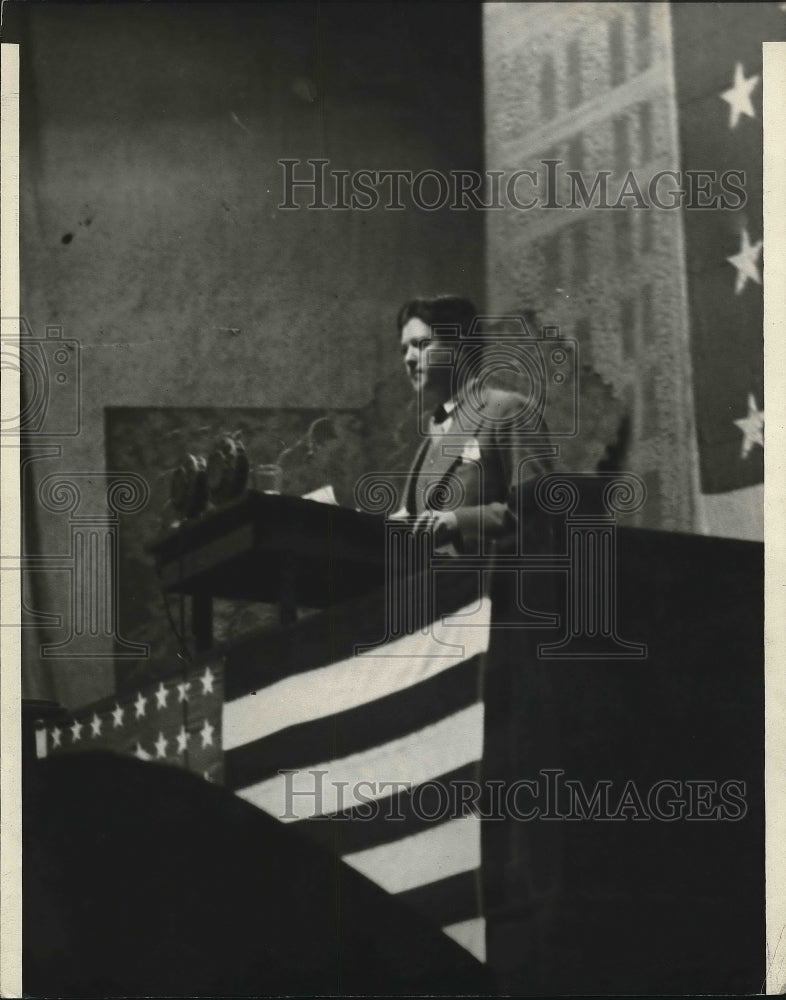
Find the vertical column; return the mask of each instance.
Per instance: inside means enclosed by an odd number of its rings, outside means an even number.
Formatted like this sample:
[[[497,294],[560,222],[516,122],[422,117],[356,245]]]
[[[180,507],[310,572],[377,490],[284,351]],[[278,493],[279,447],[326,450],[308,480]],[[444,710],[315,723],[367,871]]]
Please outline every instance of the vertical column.
[[[431,624],[430,612],[433,605],[433,576],[430,570],[433,549],[431,536],[425,534],[415,535],[412,530],[413,517],[402,521],[388,522],[386,527],[385,564],[385,633],[382,643],[418,631],[427,632]]]
[[[554,391],[545,415],[546,424],[561,446],[566,468],[596,468],[595,445],[607,446],[617,438],[611,405],[630,411],[626,467],[650,472],[652,501],[639,514],[642,525],[669,530],[696,531],[697,454],[693,433],[693,387],[687,337],[689,325],[682,211],[671,211],[648,198],[642,211],[628,203],[619,211],[596,211],[599,198],[581,199],[566,171],[578,170],[587,192],[609,170],[608,203],[613,205],[630,170],[643,192],[660,172],[680,166],[670,20],[676,3],[568,3],[546,4],[490,3],[482,5],[487,201],[495,210],[486,212],[486,304],[490,312],[536,304],[543,320],[575,333],[587,317],[603,314],[581,342],[583,357],[611,390],[603,399],[588,379],[582,379],[582,437],[562,436],[559,395]],[[652,286],[652,327],[636,355],[631,351],[643,312],[630,289]],[[544,160],[560,159],[550,186]],[[658,385],[658,400],[648,398],[646,389]],[[595,426],[605,440],[592,441]]]
[[[39,486],[39,500],[44,508],[53,513],[68,513],[70,534],[70,609],[69,636],[61,642],[43,644],[40,655],[49,658],[143,658],[149,654],[145,644],[127,642],[119,633],[117,608],[119,514],[136,513],[146,505],[149,495],[147,483],[133,472],[111,477],[101,473],[72,473],[66,475],[54,474],[45,478]]]
[[[567,554],[568,558],[565,633],[560,642],[541,645],[537,653],[544,658],[581,659],[644,658],[648,650],[644,644],[623,640],[617,632],[617,532],[616,515],[636,511],[644,502],[647,493],[643,482],[631,473],[599,474],[549,475],[538,484],[535,497],[543,509],[553,513],[566,513]]]

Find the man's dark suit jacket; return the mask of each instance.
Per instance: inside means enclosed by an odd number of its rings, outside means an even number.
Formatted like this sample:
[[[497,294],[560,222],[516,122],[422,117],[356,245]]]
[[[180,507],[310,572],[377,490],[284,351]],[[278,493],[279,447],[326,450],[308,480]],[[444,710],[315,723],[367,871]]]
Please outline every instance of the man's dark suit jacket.
[[[406,512],[414,516],[426,509],[455,510],[461,536],[455,547],[464,554],[490,551],[492,542],[499,551],[514,551],[519,538],[522,504],[530,510],[535,483],[540,476],[552,470],[551,459],[555,451],[544,434],[525,433],[522,418],[528,404],[522,395],[506,390],[485,387],[474,395],[467,392],[461,394],[451,416],[450,428],[433,441],[428,436],[418,450],[407,481],[405,499]]]

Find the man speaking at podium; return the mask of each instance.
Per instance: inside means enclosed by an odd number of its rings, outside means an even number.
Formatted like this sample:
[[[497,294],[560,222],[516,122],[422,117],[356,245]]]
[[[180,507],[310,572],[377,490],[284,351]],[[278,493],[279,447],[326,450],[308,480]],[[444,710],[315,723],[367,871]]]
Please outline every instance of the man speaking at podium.
[[[489,339],[476,335],[477,315],[474,305],[466,299],[446,295],[433,298],[416,298],[402,306],[397,319],[403,359],[410,382],[418,396],[419,432],[424,436],[407,479],[400,516],[416,516],[415,532],[431,532],[435,549],[451,547],[461,554],[486,554],[493,549],[514,553],[520,536],[519,527],[523,498],[530,497],[539,476],[550,471],[554,448],[548,445],[542,420],[536,427],[532,422],[533,402],[522,394],[489,384],[496,370],[516,368],[515,341],[509,340],[508,358],[504,343],[496,348],[491,359],[485,349]]]

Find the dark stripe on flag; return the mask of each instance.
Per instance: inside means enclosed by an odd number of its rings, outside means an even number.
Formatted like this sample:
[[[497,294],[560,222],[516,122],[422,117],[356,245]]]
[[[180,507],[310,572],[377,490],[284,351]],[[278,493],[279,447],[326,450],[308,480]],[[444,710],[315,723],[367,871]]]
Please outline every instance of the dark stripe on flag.
[[[450,811],[440,812],[442,802],[438,797],[441,793],[435,790],[426,789],[425,785],[433,783],[446,789],[447,795],[459,798],[459,790],[451,791],[452,784],[478,781],[478,765],[473,763],[453,770],[418,786],[422,791],[416,793],[414,789],[403,790],[377,801],[378,811],[369,818],[364,818],[370,807],[356,806],[328,816],[309,817],[293,824],[307,836],[340,855],[348,854],[384,844],[422,832],[452,818]],[[413,809],[413,794],[418,794],[418,809]]]
[[[481,916],[478,903],[477,883],[481,873],[476,870],[459,873],[395,895],[396,899],[404,903],[442,926],[451,924]]]
[[[226,700],[230,701],[291,676],[351,658],[359,646],[381,644],[385,638],[386,620],[385,614],[386,596],[382,590],[345,603],[287,626],[237,640],[226,652]],[[478,573],[471,572],[440,574],[430,613],[415,618],[412,623],[413,632],[442,616],[454,612],[459,608],[479,601],[482,595]],[[402,587],[409,586],[404,580]]]
[[[241,789],[274,776],[282,767],[296,769],[343,758],[416,732],[479,701],[478,677],[481,657],[476,656],[457,664],[426,680],[367,704],[287,728],[247,744],[226,751],[224,759],[226,785],[231,789]]]

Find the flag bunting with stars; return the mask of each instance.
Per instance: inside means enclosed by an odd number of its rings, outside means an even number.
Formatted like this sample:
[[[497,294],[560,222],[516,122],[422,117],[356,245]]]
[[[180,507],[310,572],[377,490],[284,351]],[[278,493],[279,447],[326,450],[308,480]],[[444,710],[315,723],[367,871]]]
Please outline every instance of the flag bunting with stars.
[[[95,750],[105,750],[134,756],[140,759],[182,766],[216,783],[223,780],[221,736],[221,719],[223,696],[223,661],[212,660],[194,668],[186,674],[155,680],[98,702],[47,728],[40,755]]]
[[[707,183],[707,191],[725,198],[725,205],[686,208],[683,213],[687,264],[694,399],[702,494],[728,493],[763,482],[764,416],[763,349],[762,70],[762,42],[786,40],[786,15],[779,4],[714,4],[712,19],[701,4],[672,4],[676,88],[683,177],[689,171],[713,171],[716,179]]]

